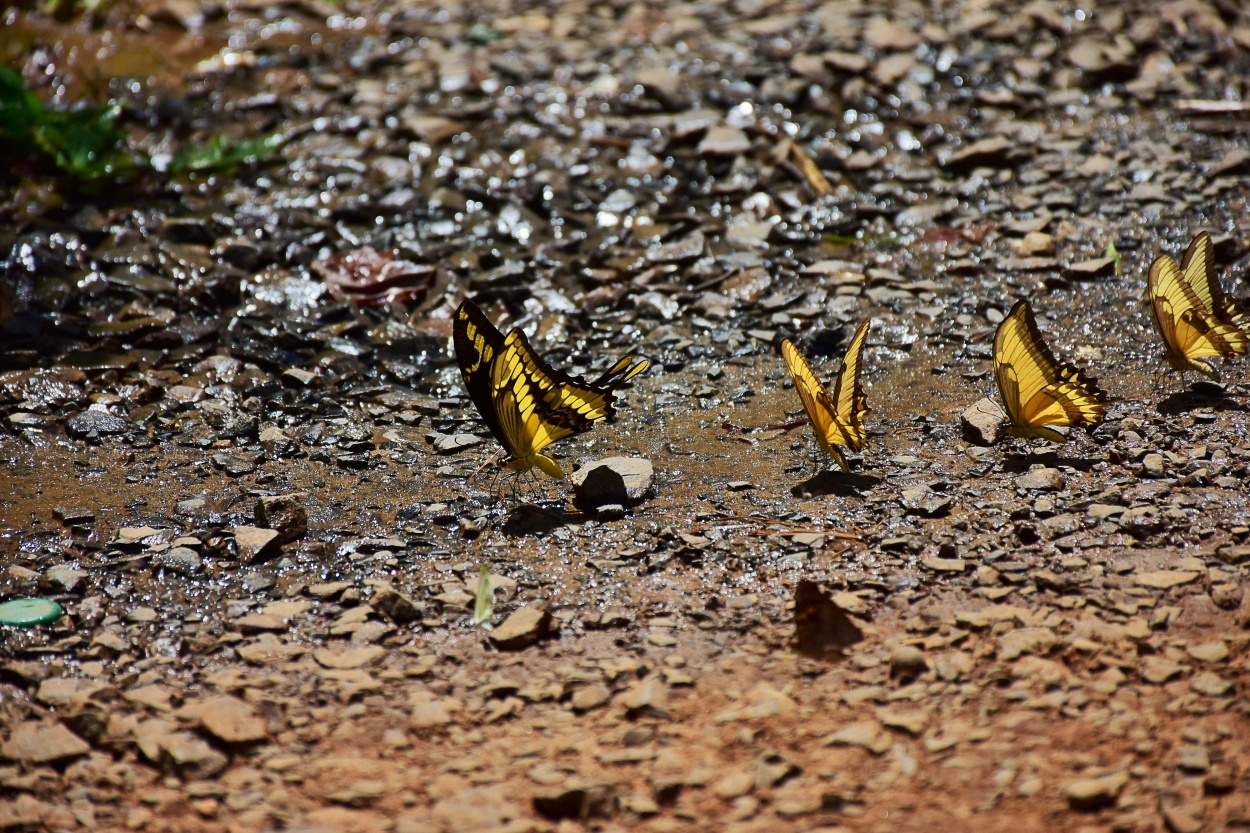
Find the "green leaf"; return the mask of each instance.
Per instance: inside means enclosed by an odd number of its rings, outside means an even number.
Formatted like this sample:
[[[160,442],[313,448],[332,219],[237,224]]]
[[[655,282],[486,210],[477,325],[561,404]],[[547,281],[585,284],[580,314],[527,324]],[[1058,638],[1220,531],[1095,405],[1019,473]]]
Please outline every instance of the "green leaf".
[[[247,140],[231,144],[224,135],[216,135],[203,144],[188,144],[170,164],[169,170],[174,173],[195,171],[231,170],[244,163],[249,164],[264,160],[273,154],[286,141],[282,134],[275,133],[261,138]]]
[[[124,133],[116,123],[121,108],[114,105],[88,107],[68,112],[44,111],[42,122],[34,128],[33,133],[36,145],[52,158],[56,165],[80,178],[89,180],[115,176],[125,176],[134,172],[134,161],[123,148]]]
[[[1122,258],[1113,241],[1108,243],[1105,251],[1104,256],[1114,260],[1115,270],[1116,275],[1121,275],[1121,264]]]
[[[12,68],[0,66],[0,136],[5,136],[28,151],[33,145],[33,129],[43,120],[44,110],[39,99],[27,90],[19,73]]]
[[[489,564],[480,564],[474,613],[474,625],[480,625],[489,622],[493,615],[493,593]]]

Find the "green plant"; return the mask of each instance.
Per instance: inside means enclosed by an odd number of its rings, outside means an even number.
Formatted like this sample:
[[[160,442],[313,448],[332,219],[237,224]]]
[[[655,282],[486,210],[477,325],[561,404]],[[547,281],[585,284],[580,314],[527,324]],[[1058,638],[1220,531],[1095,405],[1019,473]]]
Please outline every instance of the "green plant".
[[[270,157],[286,141],[282,135],[275,133],[260,138],[231,143],[222,135],[216,135],[203,144],[188,144],[170,164],[169,169],[172,173],[215,170],[232,170],[245,163],[254,163]]]
[[[49,110],[24,86],[20,74],[8,67],[0,67],[0,134],[26,155],[44,155],[58,167],[80,179],[86,180],[129,175],[136,164],[124,144],[125,134],[116,121],[121,109],[114,105],[94,105],[68,111]]]
[[[66,111],[48,109],[24,84],[19,73],[11,68],[0,66],[0,146],[6,140],[22,157],[46,159],[76,179],[86,181],[129,178],[141,168],[151,168],[151,159],[128,148],[126,131],[117,123],[121,108],[116,105],[89,105]],[[174,174],[237,169],[240,165],[258,162],[270,157],[286,140],[277,133],[233,143],[220,134],[201,144],[189,142],[169,165],[168,172]]]

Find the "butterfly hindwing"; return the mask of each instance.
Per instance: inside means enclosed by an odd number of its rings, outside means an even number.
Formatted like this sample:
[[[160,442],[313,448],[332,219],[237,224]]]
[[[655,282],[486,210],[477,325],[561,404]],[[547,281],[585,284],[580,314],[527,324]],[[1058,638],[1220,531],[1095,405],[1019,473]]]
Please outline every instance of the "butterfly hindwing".
[[[1071,364],[1059,362],[1043,340],[1028,302],[1021,299],[999,325],[994,341],[994,363],[995,375],[1006,410],[1011,432],[1023,437],[1038,437],[1062,442],[1066,437],[1046,425],[1094,427],[1104,419],[1107,397],[1092,378]]]
[[[857,452],[863,449],[866,438],[863,426],[863,419],[869,411],[860,375],[863,348],[871,319],[866,319],[857,329],[850,343],[836,378],[832,397],[816,376],[810,365],[790,340],[785,338],[781,345],[781,353],[820,445],[838,464],[843,471],[849,471],[849,466],[837,446],[845,446]]]

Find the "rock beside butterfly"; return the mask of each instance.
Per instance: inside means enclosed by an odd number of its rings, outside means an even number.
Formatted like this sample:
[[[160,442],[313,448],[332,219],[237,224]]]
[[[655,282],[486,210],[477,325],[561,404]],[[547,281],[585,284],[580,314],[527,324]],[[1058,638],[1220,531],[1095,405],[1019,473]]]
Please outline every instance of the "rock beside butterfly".
[[[592,462],[571,474],[577,504],[591,508],[616,504],[627,506],[641,500],[654,485],[654,470],[650,460],[638,457],[611,457]]]
[[[986,446],[994,445],[1004,435],[1005,417],[1001,408],[989,398],[981,398],[961,414],[961,429],[964,440],[977,445]]]

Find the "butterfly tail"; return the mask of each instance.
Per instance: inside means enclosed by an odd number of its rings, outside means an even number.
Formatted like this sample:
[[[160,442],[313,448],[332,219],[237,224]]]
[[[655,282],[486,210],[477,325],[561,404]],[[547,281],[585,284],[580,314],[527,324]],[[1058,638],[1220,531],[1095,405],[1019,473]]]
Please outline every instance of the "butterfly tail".
[[[610,369],[591,384],[595,387],[602,387],[612,391],[639,374],[649,366],[649,361],[644,358],[633,364],[632,356],[626,356],[621,359]]]

